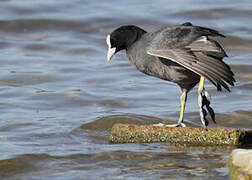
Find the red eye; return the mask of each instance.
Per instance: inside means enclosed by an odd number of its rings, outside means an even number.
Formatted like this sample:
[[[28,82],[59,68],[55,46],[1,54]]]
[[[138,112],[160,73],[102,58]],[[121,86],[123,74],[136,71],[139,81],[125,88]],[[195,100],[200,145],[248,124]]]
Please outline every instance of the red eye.
[[[116,41],[117,43],[116,38],[112,37],[111,38],[110,36],[111,47],[116,47]]]

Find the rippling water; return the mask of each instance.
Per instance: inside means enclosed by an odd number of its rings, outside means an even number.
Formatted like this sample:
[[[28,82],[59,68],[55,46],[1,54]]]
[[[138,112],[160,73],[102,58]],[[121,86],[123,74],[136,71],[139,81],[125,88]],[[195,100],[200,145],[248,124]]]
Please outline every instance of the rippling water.
[[[228,179],[228,170],[227,163],[232,147],[179,147],[167,144],[108,144],[109,130],[115,122],[122,122],[136,124],[149,124],[159,122],[176,122],[179,114],[179,103],[180,89],[174,84],[141,74],[134,67],[130,66],[125,53],[118,53],[110,63],[106,62],[106,50],[105,38],[107,34],[117,27],[123,24],[135,24],[149,30],[156,30],[167,25],[180,24],[186,21],[190,21],[194,24],[217,29],[228,36],[224,39],[218,39],[224,47],[229,55],[225,60],[232,68],[236,75],[237,82],[231,93],[225,92],[217,92],[213,86],[209,83],[205,86],[212,95],[212,105],[216,112],[218,127],[251,127],[252,121],[252,5],[250,0],[236,1],[190,1],[180,0],[168,2],[164,0],[150,1],[117,1],[63,0],[59,1],[55,0],[34,1],[2,0],[0,4],[0,60],[1,64],[0,79],[0,110],[1,114],[0,133],[0,179],[133,179],[137,178],[202,179]],[[201,126],[198,111],[196,89],[189,94],[185,117],[186,124],[194,126]]]

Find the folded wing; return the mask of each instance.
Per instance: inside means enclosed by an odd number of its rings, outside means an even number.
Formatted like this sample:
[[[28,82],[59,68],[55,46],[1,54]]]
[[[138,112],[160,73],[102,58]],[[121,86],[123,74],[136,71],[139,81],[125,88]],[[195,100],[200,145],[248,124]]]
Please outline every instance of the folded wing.
[[[177,27],[163,29],[163,30],[158,32],[155,37],[150,44],[149,48],[147,49],[147,53],[151,55],[168,59],[175,62],[196,73],[201,76],[205,77],[217,87],[217,90],[221,90],[221,87],[223,87],[229,91],[230,90],[227,83],[233,86],[235,81],[234,75],[229,66],[222,61],[223,58],[227,56],[225,52],[221,46],[214,40],[208,38],[208,36],[220,36],[225,37],[218,32],[214,30],[197,26],[193,26],[190,24],[175,26]]]

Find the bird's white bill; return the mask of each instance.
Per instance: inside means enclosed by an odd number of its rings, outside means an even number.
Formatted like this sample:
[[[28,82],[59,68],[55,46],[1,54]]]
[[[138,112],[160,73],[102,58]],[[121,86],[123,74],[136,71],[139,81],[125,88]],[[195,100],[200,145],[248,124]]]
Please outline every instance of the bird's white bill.
[[[113,48],[108,47],[107,60],[110,61],[112,57],[115,53],[116,49],[115,47]]]
[[[107,60],[110,61],[112,57],[115,53],[116,52],[116,48],[114,47],[115,48],[111,48],[111,46],[110,35],[108,35],[106,39],[106,42],[108,47]]]

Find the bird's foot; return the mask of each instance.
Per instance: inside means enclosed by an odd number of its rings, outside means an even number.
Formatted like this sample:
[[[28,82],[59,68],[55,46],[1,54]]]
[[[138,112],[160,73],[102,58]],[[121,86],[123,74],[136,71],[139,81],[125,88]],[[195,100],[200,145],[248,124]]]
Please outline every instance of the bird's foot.
[[[153,124],[153,126],[157,126],[168,127],[185,127],[187,126],[183,123],[169,124],[157,123],[159,124]]]
[[[198,98],[198,102],[200,109],[200,117],[202,124],[206,127],[207,127],[209,123],[207,119],[206,118],[207,115],[209,113],[214,123],[216,123],[215,119],[215,115],[214,111],[210,106],[210,104],[211,98],[209,93],[203,89],[201,93],[200,93]],[[204,108],[205,106],[206,108],[206,109]],[[208,111],[208,113],[206,112]],[[206,110],[207,108],[207,111]]]

